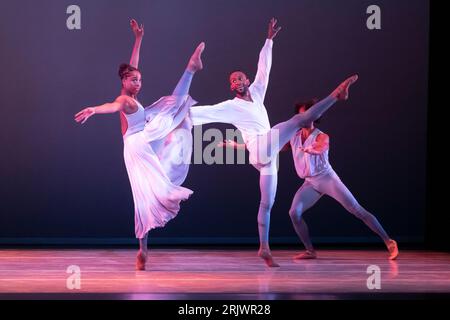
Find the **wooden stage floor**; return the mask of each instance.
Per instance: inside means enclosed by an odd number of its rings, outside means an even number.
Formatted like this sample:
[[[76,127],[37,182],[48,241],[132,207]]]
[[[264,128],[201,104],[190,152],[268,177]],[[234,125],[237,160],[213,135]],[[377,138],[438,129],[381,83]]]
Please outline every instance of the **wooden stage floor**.
[[[295,261],[291,258],[298,251],[290,250],[274,250],[273,254],[282,267],[268,269],[256,255],[256,250],[239,250],[232,249],[151,249],[147,271],[134,271],[136,250],[126,249],[0,249],[0,299],[188,299],[352,299],[409,298],[450,297],[450,254],[442,252],[412,251],[400,251],[399,259],[394,262],[388,260],[386,250],[318,250],[319,259]],[[380,270],[380,288],[368,289],[368,278],[372,276],[370,283],[374,284],[374,274],[368,271],[369,265]],[[67,273],[67,268],[73,265],[80,267],[80,278],[75,274]],[[75,287],[78,279],[81,288],[69,289],[67,285]]]

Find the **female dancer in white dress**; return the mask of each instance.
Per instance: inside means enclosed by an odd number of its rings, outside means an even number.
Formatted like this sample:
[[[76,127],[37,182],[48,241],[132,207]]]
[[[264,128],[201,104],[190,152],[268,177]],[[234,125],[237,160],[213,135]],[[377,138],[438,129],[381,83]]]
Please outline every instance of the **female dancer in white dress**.
[[[150,230],[164,225],[176,216],[180,208],[180,202],[187,199],[193,192],[181,186],[187,174],[192,148],[191,123],[189,119],[189,108],[196,103],[188,94],[189,89],[194,73],[203,68],[201,58],[205,46],[202,42],[197,48],[191,58],[184,73],[171,96],[164,97],[145,109],[137,99],[137,95],[141,88],[141,73],[138,69],[140,48],[144,32],[143,24],[139,27],[135,20],[131,20],[131,26],[136,38],[130,64],[121,64],[119,73],[122,83],[121,93],[114,102],[84,109],[75,115],[75,121],[83,123],[94,114],[104,114],[120,112],[121,125],[124,142],[124,158],[132,190],[135,210],[135,232],[140,244],[140,249],[137,255],[136,269],[145,271],[145,264],[147,260],[147,237]]]
[[[363,222],[383,240],[390,254],[389,259],[396,259],[398,255],[397,243],[390,238],[379,222],[376,217],[362,207],[340,179],[331,166],[328,159],[329,143],[329,136],[315,127],[316,121],[298,131],[296,135],[291,138],[290,142],[296,170],[299,177],[305,180],[295,195],[289,212],[294,228],[296,232],[306,248],[305,252],[295,256],[294,259],[313,259],[317,256],[310,239],[309,235],[308,228],[303,218],[303,213],[314,205],[324,194],[333,198],[341,204],[345,209]],[[296,104],[296,114],[301,114],[305,112],[314,105],[315,100]]]

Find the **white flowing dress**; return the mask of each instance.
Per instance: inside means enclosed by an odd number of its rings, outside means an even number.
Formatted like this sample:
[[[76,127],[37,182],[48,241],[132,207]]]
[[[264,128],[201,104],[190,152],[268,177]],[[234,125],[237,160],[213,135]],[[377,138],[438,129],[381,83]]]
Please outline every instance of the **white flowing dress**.
[[[163,226],[177,215],[180,209],[180,202],[189,198],[193,191],[181,186],[187,175],[192,152],[192,125],[189,115],[189,108],[196,103],[189,95],[183,96],[169,96],[163,97],[150,106],[145,108],[137,101],[138,109],[133,115],[123,113],[128,123],[128,128],[124,135],[124,159],[132,191],[135,211],[135,230],[136,238],[143,238],[149,230]]]

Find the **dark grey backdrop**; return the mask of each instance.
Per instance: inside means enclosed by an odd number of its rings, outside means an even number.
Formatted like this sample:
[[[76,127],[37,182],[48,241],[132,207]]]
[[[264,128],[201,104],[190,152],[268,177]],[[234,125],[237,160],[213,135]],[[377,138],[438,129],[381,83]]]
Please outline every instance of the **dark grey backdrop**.
[[[264,42],[268,20],[275,15],[283,29],[275,40],[272,72],[266,100],[266,104],[272,125],[291,117],[293,101],[302,98],[323,97],[348,75],[356,72],[361,76],[348,102],[339,104],[327,114],[320,128],[331,136],[330,160],[338,174],[362,204],[379,218],[389,233],[402,241],[421,241],[424,233],[425,207],[427,80],[428,50],[428,1],[416,0],[349,0],[259,1],[225,0],[92,1],[23,0],[0,3],[0,84],[2,116],[0,130],[0,243],[72,243],[125,242],[134,237],[132,197],[122,155],[122,142],[118,115],[97,116],[81,127],[73,121],[73,115],[83,107],[110,101],[119,94],[118,64],[129,61],[133,39],[128,20],[133,17],[145,23],[145,36],[141,53],[143,88],[139,98],[146,105],[171,92],[197,43],[204,40],[207,46],[204,55],[205,69],[195,77],[190,94],[203,104],[218,102],[231,97],[226,79],[230,71],[239,67],[254,76],[259,51]],[[154,242],[242,243],[257,240],[256,215],[259,201],[258,174],[250,165],[219,166],[193,165],[185,185],[196,192],[183,206],[180,215],[164,228],[153,232]],[[373,233],[331,199],[324,198],[306,215],[313,237],[323,241],[374,241]],[[274,241],[291,242],[296,240],[287,214],[292,198],[302,181],[296,176],[290,153],[281,154],[278,192],[272,215],[271,235]],[[366,8],[372,4],[380,5],[382,12],[382,30],[371,31],[366,28]],[[71,31],[66,28],[66,8],[71,4],[80,5],[82,14],[82,30]],[[221,130],[230,126],[218,125]]]

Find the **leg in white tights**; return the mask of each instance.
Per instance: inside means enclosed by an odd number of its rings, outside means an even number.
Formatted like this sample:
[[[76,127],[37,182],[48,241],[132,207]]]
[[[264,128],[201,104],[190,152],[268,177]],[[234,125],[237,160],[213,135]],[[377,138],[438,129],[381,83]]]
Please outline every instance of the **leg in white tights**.
[[[307,225],[304,220],[302,216],[304,212],[313,206],[322,196],[322,194],[315,190],[311,184],[306,180],[299,189],[295,195],[290,209],[289,214],[295,230],[297,234],[307,250],[312,253],[316,252],[315,251],[311,242]]]
[[[276,267],[280,266],[274,261],[270,252],[269,241],[270,217],[270,213],[275,200],[277,185],[277,173],[275,172],[272,174],[266,174],[265,175],[263,171],[260,175],[260,187],[261,197],[257,219],[258,223],[258,227],[260,243],[260,247],[258,255],[263,258],[266,263],[269,267]]]

